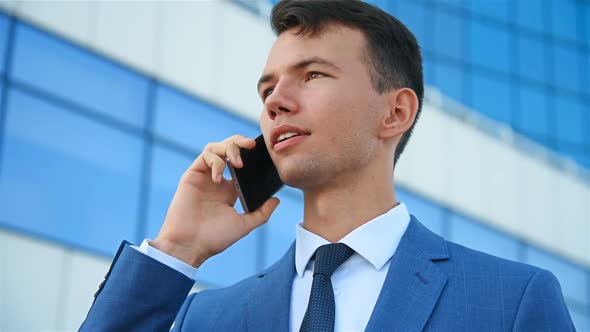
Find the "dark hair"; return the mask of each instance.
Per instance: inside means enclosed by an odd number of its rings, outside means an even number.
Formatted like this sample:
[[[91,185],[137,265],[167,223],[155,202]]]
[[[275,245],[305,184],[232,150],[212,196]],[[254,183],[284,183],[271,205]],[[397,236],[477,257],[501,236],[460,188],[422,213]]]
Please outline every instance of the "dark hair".
[[[293,28],[297,28],[297,35],[313,37],[321,33],[328,25],[339,24],[362,32],[367,40],[367,48],[366,59],[370,67],[372,84],[376,91],[383,93],[392,89],[409,88],[415,92],[419,101],[418,109],[414,123],[408,131],[403,134],[396,149],[394,159],[394,165],[403,151],[410,137],[421,110],[424,91],[421,54],[419,46],[413,34],[397,19],[378,8],[358,0],[282,0],[272,9],[271,18],[271,25],[274,31],[278,35]]]

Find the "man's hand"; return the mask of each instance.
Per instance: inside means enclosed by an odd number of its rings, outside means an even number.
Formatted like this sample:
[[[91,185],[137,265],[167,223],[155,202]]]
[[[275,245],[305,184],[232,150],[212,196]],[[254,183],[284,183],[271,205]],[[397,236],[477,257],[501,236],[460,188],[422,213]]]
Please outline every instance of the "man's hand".
[[[235,168],[241,168],[243,164],[240,155],[239,148],[253,149],[256,144],[255,140],[237,135],[220,142],[209,143],[182,176],[175,194],[170,205],[163,225],[156,239],[150,243],[154,247],[195,267],[199,266],[208,258],[223,251],[269,219],[272,213],[279,204],[279,200],[273,197],[267,201],[256,211],[245,214],[239,214],[233,207],[237,199],[237,191],[232,180],[223,179],[223,174],[227,158]]]

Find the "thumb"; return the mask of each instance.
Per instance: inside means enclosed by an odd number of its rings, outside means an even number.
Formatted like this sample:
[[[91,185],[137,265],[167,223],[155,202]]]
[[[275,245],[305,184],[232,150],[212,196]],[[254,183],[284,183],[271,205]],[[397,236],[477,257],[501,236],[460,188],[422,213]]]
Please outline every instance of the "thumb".
[[[250,232],[251,231],[262,224],[266,223],[280,202],[279,198],[273,197],[268,199],[265,203],[256,210],[252,212],[243,215],[244,217],[244,221]]]

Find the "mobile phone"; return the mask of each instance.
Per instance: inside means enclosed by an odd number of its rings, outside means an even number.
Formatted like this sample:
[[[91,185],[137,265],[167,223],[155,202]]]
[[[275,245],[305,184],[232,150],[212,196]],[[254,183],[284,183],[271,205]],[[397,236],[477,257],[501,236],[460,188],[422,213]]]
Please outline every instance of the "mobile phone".
[[[268,152],[263,136],[261,135],[255,139],[257,145],[251,150],[240,148],[240,153],[243,164],[243,168],[236,168],[232,167],[231,163],[227,163],[230,173],[236,187],[241,205],[245,212],[251,212],[257,209],[277,192],[278,192],[283,185],[276,168]]]

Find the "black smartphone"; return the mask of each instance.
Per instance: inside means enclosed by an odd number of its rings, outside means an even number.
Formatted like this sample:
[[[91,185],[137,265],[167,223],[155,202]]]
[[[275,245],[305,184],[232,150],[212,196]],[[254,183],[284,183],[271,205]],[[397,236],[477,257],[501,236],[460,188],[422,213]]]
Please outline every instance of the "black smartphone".
[[[243,168],[235,168],[228,162],[229,171],[235,184],[242,207],[245,212],[251,212],[257,209],[277,192],[283,185],[276,168],[270,156],[262,134],[255,139],[257,145],[251,150],[240,148],[240,153],[243,164]]]

